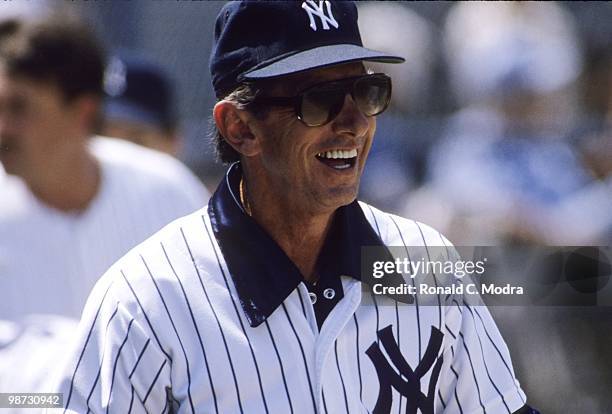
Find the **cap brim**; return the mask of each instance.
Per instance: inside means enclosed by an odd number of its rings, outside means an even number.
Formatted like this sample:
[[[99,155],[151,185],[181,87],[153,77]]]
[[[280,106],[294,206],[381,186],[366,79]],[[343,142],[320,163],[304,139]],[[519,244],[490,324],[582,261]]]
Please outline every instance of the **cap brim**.
[[[357,45],[349,44],[341,44],[335,45],[323,46],[293,54],[275,61],[268,63],[262,63],[242,76],[242,80],[253,80],[271,78],[293,74],[308,70],[321,68],[339,64],[348,63],[358,61],[369,61],[385,63],[401,63],[406,60],[402,57],[385,54],[386,53],[365,48]]]

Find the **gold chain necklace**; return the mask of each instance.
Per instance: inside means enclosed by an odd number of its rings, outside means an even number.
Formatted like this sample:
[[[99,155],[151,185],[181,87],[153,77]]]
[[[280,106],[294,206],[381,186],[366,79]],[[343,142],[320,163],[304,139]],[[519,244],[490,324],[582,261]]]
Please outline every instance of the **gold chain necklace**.
[[[252,213],[250,204],[246,196],[246,191],[245,189],[246,185],[244,184],[244,180],[245,179],[241,178],[239,186],[239,190],[240,200],[243,207],[248,216],[252,216]]]

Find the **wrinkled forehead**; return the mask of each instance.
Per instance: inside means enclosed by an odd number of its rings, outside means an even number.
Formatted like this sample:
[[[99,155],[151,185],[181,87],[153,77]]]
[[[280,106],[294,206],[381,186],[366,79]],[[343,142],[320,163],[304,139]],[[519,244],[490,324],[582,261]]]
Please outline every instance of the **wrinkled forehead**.
[[[309,87],[316,84],[328,81],[332,81],[361,75],[367,72],[363,62],[353,62],[340,65],[306,71],[299,73],[273,79],[262,81],[257,86],[267,95],[292,96]]]

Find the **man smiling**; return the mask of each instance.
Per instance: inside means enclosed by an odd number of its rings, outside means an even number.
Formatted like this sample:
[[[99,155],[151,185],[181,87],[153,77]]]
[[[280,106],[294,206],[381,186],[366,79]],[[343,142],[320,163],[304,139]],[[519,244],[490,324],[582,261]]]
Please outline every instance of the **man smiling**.
[[[61,384],[68,411],[115,412],[316,413],[442,413],[483,412],[496,413],[531,412],[513,373],[508,351],[487,310],[456,302],[434,306],[362,304],[361,246],[428,246],[448,243],[441,235],[429,227],[382,212],[356,200],[361,176],[374,135],[377,115],[385,111],[391,95],[391,78],[367,72],[363,62],[401,63],[404,59],[363,48],[357,26],[357,9],[352,2],[305,1],[301,2],[229,2],[217,16],[210,70],[218,101],[213,112],[217,132],[214,138],[221,160],[231,165],[206,209],[174,222],[119,261],[106,273],[91,296],[79,329],[80,342]]]
[[[361,108],[369,104],[367,93],[378,94],[374,99],[379,99],[368,111],[382,112],[390,99],[390,79],[383,75],[367,75],[361,61],[319,69],[277,80],[268,88],[260,89],[266,92],[264,96],[258,95],[249,106],[260,113],[238,109],[232,100],[222,100],[215,106],[214,115],[220,134],[238,154],[221,155],[229,161],[244,161],[235,167],[243,169],[242,194],[249,214],[267,231],[298,268],[307,281],[316,282],[318,277],[315,267],[317,255],[323,244],[334,213],[338,208],[354,201],[358,192],[359,181],[373,138],[375,127],[375,117],[365,115]],[[280,98],[280,94],[294,94],[299,90],[303,91],[290,99]],[[320,99],[321,108],[315,107]]]

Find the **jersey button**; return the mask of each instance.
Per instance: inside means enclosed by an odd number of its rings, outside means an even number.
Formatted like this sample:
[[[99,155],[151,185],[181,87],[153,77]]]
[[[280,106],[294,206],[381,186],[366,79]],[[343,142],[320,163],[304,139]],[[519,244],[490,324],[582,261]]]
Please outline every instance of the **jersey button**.
[[[330,300],[334,298],[336,293],[335,294],[335,290],[331,288],[328,288],[323,291],[323,295],[325,298]]]
[[[309,292],[309,296],[312,304],[314,305],[317,301],[317,295],[315,293],[311,292]]]

